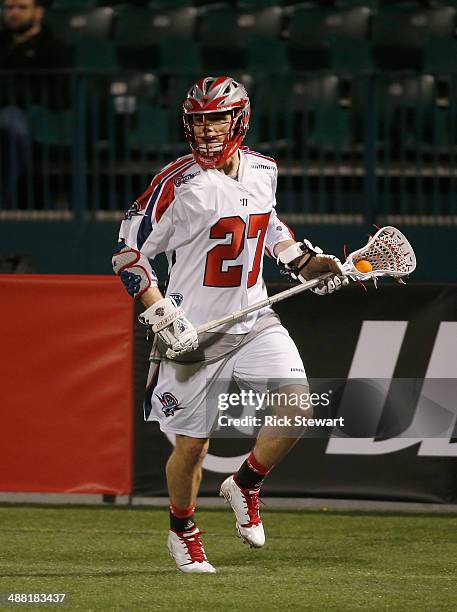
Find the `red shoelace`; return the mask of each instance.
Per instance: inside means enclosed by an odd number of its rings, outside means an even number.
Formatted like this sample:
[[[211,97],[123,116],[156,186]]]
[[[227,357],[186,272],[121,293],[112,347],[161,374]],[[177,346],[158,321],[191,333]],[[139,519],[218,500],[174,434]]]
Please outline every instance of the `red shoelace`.
[[[259,512],[259,495],[260,489],[248,490],[250,489],[240,489],[243,495],[246,505],[247,512],[249,517],[249,522],[242,527],[250,527],[261,523]]]
[[[192,563],[197,562],[199,563],[207,561],[206,555],[204,550],[203,545],[201,538],[202,531],[198,531],[189,535],[185,535],[185,532],[177,534],[180,539],[185,545],[187,547],[188,553]]]

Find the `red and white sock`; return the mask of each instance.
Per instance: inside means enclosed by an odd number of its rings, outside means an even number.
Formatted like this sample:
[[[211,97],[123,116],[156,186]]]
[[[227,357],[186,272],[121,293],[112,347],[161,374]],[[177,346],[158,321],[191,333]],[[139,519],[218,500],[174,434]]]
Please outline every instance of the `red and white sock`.
[[[254,489],[260,487],[264,479],[274,466],[268,468],[259,463],[255,457],[253,452],[250,454],[234,476],[234,479],[238,486],[243,489]]]
[[[180,508],[170,503],[169,509],[170,513],[170,529],[178,533],[181,533],[185,531],[189,531],[195,528],[196,524],[194,520],[195,505],[190,506],[187,508]]]

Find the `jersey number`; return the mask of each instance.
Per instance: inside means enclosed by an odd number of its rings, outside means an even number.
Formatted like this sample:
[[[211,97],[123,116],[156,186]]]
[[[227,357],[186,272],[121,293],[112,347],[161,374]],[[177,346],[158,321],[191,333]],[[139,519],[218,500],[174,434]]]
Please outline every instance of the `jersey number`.
[[[243,265],[232,265],[223,270],[223,261],[235,261],[243,250],[245,240],[246,224],[241,217],[236,216],[222,218],[210,229],[210,239],[225,239],[228,234],[232,235],[231,243],[218,245],[207,253],[204,282],[204,286],[223,287],[238,287],[241,283]],[[255,238],[257,241],[252,268],[248,273],[247,286],[249,288],[255,285],[259,276],[264,241],[271,213],[250,214],[247,226],[247,239]]]

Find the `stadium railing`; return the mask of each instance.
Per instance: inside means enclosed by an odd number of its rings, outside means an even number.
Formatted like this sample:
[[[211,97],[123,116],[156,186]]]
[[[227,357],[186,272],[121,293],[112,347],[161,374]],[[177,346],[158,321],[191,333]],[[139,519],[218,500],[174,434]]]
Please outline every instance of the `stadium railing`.
[[[457,113],[454,103],[457,84],[456,75],[409,72],[356,74],[323,72],[301,73],[279,72],[272,74],[260,69],[254,74],[234,74],[248,87],[252,100],[253,115],[246,145],[278,160],[279,169],[278,198],[280,210],[298,221],[357,223],[391,221],[399,217],[414,223],[454,223],[457,215]],[[180,109],[183,96],[197,75],[166,75],[155,72],[123,72],[76,70],[64,72],[0,73],[2,88],[0,105],[0,217],[91,220],[116,219],[146,187],[152,175],[172,159],[189,151],[183,135]]]

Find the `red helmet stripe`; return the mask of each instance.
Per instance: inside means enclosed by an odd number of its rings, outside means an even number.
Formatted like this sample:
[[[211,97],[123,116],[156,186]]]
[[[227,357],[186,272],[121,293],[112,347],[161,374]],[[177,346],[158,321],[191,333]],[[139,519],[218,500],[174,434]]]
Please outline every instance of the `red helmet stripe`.
[[[217,87],[225,81],[229,79],[229,77],[223,76],[219,77],[212,83],[212,84],[209,91]]]
[[[204,83],[206,79],[207,78],[201,78],[203,79],[199,79],[196,84],[198,88],[204,91]]]
[[[213,110],[217,111],[220,110],[224,111],[224,109],[219,109],[219,105],[221,101],[224,101],[224,97],[220,97],[212,100],[207,101],[204,105],[204,109],[207,110]]]

